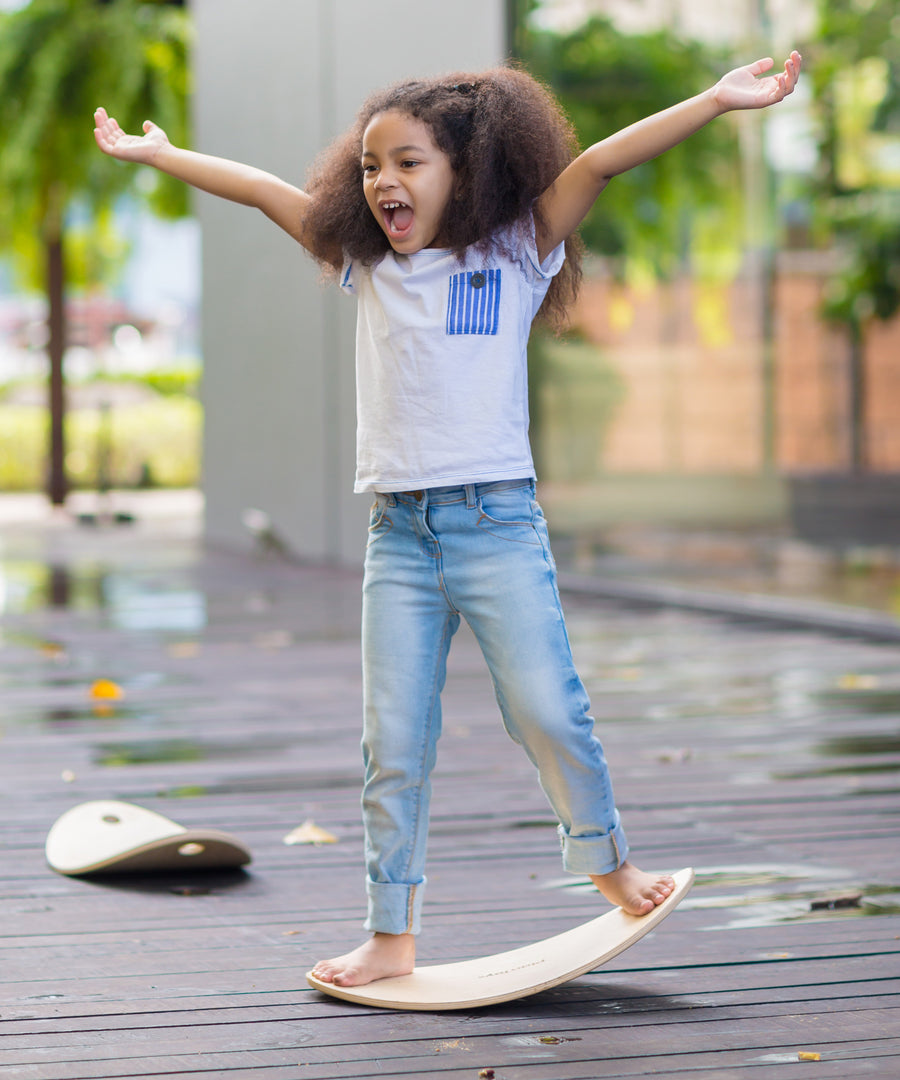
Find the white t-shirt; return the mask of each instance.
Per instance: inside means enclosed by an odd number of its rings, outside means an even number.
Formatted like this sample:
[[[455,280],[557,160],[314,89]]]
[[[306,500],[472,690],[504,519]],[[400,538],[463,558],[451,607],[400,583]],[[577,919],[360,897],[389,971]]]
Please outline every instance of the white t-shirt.
[[[358,297],[357,352],[357,470],[354,491],[399,491],[535,476],[528,433],[527,344],[532,321],[565,256],[562,244],[539,266],[532,222],[528,226],[509,230],[488,256],[469,248],[462,263],[448,250],[425,249],[410,256],[390,252],[372,267],[349,261],[344,265],[340,287]],[[513,259],[504,253],[504,247],[515,252]]]

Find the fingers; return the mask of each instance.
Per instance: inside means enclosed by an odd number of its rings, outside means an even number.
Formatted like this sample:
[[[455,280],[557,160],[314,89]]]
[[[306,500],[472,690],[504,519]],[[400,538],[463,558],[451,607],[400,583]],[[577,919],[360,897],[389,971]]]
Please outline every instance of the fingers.
[[[108,152],[111,142],[109,132],[111,120],[104,108],[100,107],[94,111],[94,133],[95,139],[98,145],[104,152]]]
[[[793,50],[785,63],[783,72],[777,73],[771,77],[780,90],[784,93],[790,93],[797,82],[802,65],[802,58],[798,50]],[[760,58],[746,69],[755,77],[759,76],[771,70],[774,65],[774,60],[770,57]]]
[[[749,66],[748,71],[754,76],[758,76],[771,69],[774,64],[774,60],[770,57],[766,57],[758,60]]]
[[[795,86],[798,80],[802,66],[802,59],[801,55],[798,51],[794,50],[785,64],[785,70],[791,82],[791,89]]]
[[[100,107],[94,112],[95,134],[99,141],[110,142],[121,130],[117,122],[114,118],[110,117],[104,108]]]
[[[798,51],[794,50],[786,61],[783,70],[760,82],[771,84],[767,104],[777,103],[792,92],[797,83],[802,65],[802,59]],[[774,63],[771,58],[765,58],[750,66],[750,72],[757,76],[770,69]]]
[[[792,92],[798,81],[802,62],[802,58],[798,51],[794,50],[785,62],[784,71],[777,76],[777,81],[780,93],[780,98],[786,96]]]

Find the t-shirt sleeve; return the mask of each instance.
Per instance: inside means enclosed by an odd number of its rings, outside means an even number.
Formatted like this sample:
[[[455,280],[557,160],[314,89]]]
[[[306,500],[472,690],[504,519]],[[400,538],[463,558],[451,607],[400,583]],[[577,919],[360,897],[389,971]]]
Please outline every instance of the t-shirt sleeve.
[[[521,232],[525,253],[525,271],[537,287],[545,289],[550,280],[559,272],[565,259],[565,242],[561,243],[549,253],[541,264],[538,256],[534,218],[531,216],[523,223]]]
[[[538,266],[538,272],[544,277],[548,279],[553,278],[560,270],[565,259],[565,241],[556,246],[545,259],[543,263]],[[535,246],[534,256],[537,260],[536,244]]]

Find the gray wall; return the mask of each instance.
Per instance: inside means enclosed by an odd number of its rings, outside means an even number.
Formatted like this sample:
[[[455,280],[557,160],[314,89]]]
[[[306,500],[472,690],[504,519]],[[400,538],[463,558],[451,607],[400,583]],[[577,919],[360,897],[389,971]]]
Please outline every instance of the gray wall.
[[[353,352],[355,305],[332,285],[322,285],[318,268],[288,236],[257,212],[198,193],[195,203],[203,236],[203,332],[205,429],[203,479],[208,540],[234,547],[249,547],[253,540],[241,520],[246,508],[262,509],[292,550],[305,558],[358,562],[363,552],[369,496],[353,496],[355,421]],[[498,63],[505,51],[504,0],[455,0],[452,5],[414,0],[192,0],[195,23],[195,147],[202,151],[249,162],[301,185],[314,154],[349,124],[367,92],[394,79],[462,68],[477,69]]]

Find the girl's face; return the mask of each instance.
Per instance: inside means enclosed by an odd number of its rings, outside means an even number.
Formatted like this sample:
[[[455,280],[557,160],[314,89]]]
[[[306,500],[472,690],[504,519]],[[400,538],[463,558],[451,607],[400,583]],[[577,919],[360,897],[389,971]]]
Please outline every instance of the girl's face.
[[[391,110],[378,114],[370,121],[363,135],[362,160],[364,194],[369,207],[385,233],[393,249],[399,253],[410,254],[426,248],[443,246],[440,229],[446,208],[454,192],[455,175],[448,155],[436,146],[428,125],[404,113]]]

